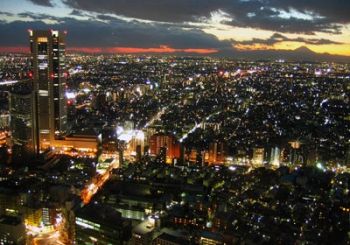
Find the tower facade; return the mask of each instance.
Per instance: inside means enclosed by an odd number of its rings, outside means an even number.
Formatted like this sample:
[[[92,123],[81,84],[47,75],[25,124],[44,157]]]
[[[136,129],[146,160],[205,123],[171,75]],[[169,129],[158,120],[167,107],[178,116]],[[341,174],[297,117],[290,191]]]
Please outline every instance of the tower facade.
[[[31,156],[37,152],[36,145],[36,136],[34,132],[34,120],[33,120],[35,112],[34,108],[35,106],[34,99],[34,95],[31,86],[26,82],[22,82],[15,85],[10,92],[9,98],[10,106],[9,104],[11,118],[10,121],[10,125],[13,148],[14,155],[20,159],[24,159]]]
[[[46,150],[54,140],[61,139],[66,132],[67,128],[67,122],[66,103],[64,93],[66,82],[65,49],[65,32],[50,30],[29,30],[30,42],[30,47],[32,62],[32,76],[35,105],[35,117],[33,125],[37,140],[36,143],[39,150]]]

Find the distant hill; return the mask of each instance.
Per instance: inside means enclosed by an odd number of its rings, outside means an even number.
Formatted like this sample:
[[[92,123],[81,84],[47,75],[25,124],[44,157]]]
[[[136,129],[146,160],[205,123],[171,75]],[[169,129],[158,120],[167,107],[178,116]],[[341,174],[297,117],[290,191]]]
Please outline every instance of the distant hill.
[[[220,56],[231,57],[239,59],[260,60],[274,60],[281,59],[289,61],[299,61],[322,62],[322,61],[329,62],[335,62],[350,63],[350,56],[334,55],[326,53],[317,53],[304,46],[302,46],[294,50],[248,50],[244,51],[240,50],[227,50],[223,52],[216,54],[216,56]]]

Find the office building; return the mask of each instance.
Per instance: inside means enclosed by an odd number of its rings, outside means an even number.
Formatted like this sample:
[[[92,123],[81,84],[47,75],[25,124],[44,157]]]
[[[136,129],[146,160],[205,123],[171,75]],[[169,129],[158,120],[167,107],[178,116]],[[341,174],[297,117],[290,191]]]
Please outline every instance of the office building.
[[[225,151],[225,147],[223,143],[219,143],[215,142],[214,143],[210,143],[209,148],[208,155],[208,159],[206,159],[208,163],[208,164],[212,165],[213,164],[223,164],[225,161],[225,156],[226,158]]]
[[[157,134],[150,137],[150,151],[151,155],[157,155],[164,154],[166,158],[166,163],[172,163],[174,159],[179,159],[180,157],[180,145],[177,141],[175,137],[171,135],[167,135]]]
[[[29,30],[30,40],[30,50],[31,54],[33,91],[35,95],[35,118],[33,127],[37,138],[36,142],[38,150],[44,150],[50,147],[51,143],[56,139],[60,139],[66,133],[67,125],[66,105],[64,91],[66,84],[66,76],[67,74],[65,64],[65,33],[60,31],[46,30]]]
[[[253,166],[258,167],[263,165],[264,157],[264,148],[254,148],[253,151],[253,155],[252,162]]]
[[[280,148],[276,146],[271,149],[270,164],[275,167],[278,168],[280,165]]]
[[[55,150],[56,152],[70,154],[70,150],[74,149],[84,153],[83,156],[95,156],[98,149],[98,143],[96,135],[71,135],[67,134],[67,113],[65,92],[67,72],[65,64],[65,32],[50,30],[29,30],[31,58],[31,70],[29,74],[32,80],[21,83],[28,87],[26,92],[12,92],[10,98],[10,112],[11,118],[10,127],[12,132],[13,150],[18,152],[14,153],[21,161],[23,158],[22,149],[38,154],[50,148]]]
[[[2,113],[4,114],[0,114],[0,129],[7,129],[9,126],[9,121],[10,115],[7,113]]]
[[[132,233],[131,244],[134,245],[145,245],[152,244],[153,234],[154,236],[155,227],[154,223],[150,222],[149,220],[145,220],[133,228]]]
[[[18,217],[3,215],[1,216],[0,217],[0,245],[15,244],[19,245],[23,245],[26,244],[26,234],[25,227],[21,219]]]
[[[202,245],[220,245],[225,244],[223,240],[223,238],[221,234],[207,231],[202,231],[199,236],[199,244]]]
[[[188,245],[191,243],[185,239],[181,237],[175,236],[171,234],[163,232],[153,240],[152,245]]]
[[[5,131],[0,130],[0,148],[6,146],[7,142],[7,132]]]
[[[121,218],[121,214],[106,206],[90,205],[82,208],[77,211],[75,220],[76,242],[78,244],[125,244],[126,241],[130,239],[131,235],[131,222],[128,221]]]
[[[31,87],[30,83],[26,81],[18,84],[11,89],[9,97],[10,123],[11,134],[13,147],[13,155],[17,157],[22,159],[34,154],[38,150],[36,145],[37,139],[34,128],[35,122],[35,101],[34,94]]]
[[[301,152],[301,142],[297,140],[298,141],[293,141],[289,142],[290,146],[290,150],[289,161],[291,164],[300,164],[304,162],[303,159]]]

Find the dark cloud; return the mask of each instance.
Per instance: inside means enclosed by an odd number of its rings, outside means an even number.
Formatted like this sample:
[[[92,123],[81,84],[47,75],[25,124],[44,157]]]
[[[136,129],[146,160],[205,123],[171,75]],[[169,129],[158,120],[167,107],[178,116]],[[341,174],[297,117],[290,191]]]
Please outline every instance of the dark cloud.
[[[215,1],[209,0],[204,0],[200,1],[196,0],[179,0],[175,1],[165,0],[157,0],[147,1],[139,0],[119,1],[101,0],[97,1],[89,0],[63,0],[66,4],[74,8],[103,13],[112,13],[129,17],[158,21],[175,22],[179,22],[193,20],[196,18],[202,17],[217,9],[212,3]]]
[[[1,39],[0,40],[0,46],[28,46],[29,39],[27,30],[33,28],[33,25],[35,28],[42,29],[48,29],[48,27],[45,23],[37,21],[31,22],[17,21],[8,23],[4,21],[0,23],[0,32],[2,33],[6,33],[6,35],[2,35]]]
[[[87,15],[81,11],[74,9],[73,9],[69,15],[74,16],[79,16],[82,17]]]
[[[16,15],[23,18],[28,18],[39,21],[44,20],[49,20],[56,21],[58,22],[62,20],[61,18],[52,16],[47,14],[41,14],[29,12],[23,12],[25,13],[20,13]]]
[[[50,7],[53,7],[53,5],[51,1],[52,0],[28,0],[31,2],[38,5]]]
[[[63,0],[66,4],[76,9],[80,9],[102,13],[111,13],[124,16],[149,20],[171,22],[198,21],[199,18],[205,17],[209,17],[211,12],[220,10],[229,14],[234,20],[228,24],[236,26],[257,28],[282,32],[304,33],[311,34],[317,31],[331,33],[339,33],[341,29],[341,24],[350,23],[350,15],[347,13],[350,8],[350,0],[305,0],[301,1],[291,0],[200,0],[154,0],[150,1],[140,0],[116,0],[112,1],[108,0]],[[302,14],[314,17],[309,19],[300,16],[283,16],[283,13],[290,13],[290,11],[297,11]]]
[[[316,18],[312,20],[308,20],[294,17],[287,18],[279,17],[280,12],[269,10],[261,10],[254,15],[254,17],[249,17],[249,14],[241,13],[237,13],[236,16],[230,24],[234,26],[245,27],[251,27],[253,28],[269,30],[281,32],[292,33],[314,34],[316,31],[321,32],[337,34],[341,33],[341,25],[337,23],[332,23],[325,19],[320,18]]]
[[[68,31],[67,42],[68,46],[73,47],[113,47],[117,46],[122,47],[158,47],[162,45],[167,45],[174,48],[204,48],[221,49],[231,47],[231,42],[218,40],[214,35],[207,34],[198,29],[185,29],[180,26],[157,24],[151,24],[134,21],[129,22],[111,18],[107,23],[94,20],[79,20],[72,18],[65,18],[59,19],[59,24],[49,25],[38,19],[48,16],[44,15],[30,22],[18,21],[8,23],[4,22],[0,22],[0,33],[7,33],[0,40],[0,46],[9,46],[28,45],[27,29],[56,29]],[[31,13],[23,13],[22,16],[31,16]]]
[[[251,40],[239,42],[234,42],[235,44],[248,45],[260,44],[261,45],[266,45],[270,46],[281,42],[289,42],[287,41],[293,42],[297,42],[314,45],[318,45],[337,44],[343,44],[340,42],[338,42],[327,39],[307,38],[300,38],[302,37],[296,38],[289,38],[279,33],[274,33],[272,36],[266,39],[254,38]]]
[[[292,8],[300,12],[305,13],[311,12],[315,15],[322,16],[330,22],[337,23],[349,23],[350,21],[349,9],[350,9],[350,0],[304,0],[300,1],[296,0],[265,0],[270,5],[287,11]]]
[[[0,15],[11,16],[13,16],[13,14],[8,12],[0,11]]]
[[[117,18],[107,15],[97,15],[97,19],[106,21],[110,21],[117,20]]]

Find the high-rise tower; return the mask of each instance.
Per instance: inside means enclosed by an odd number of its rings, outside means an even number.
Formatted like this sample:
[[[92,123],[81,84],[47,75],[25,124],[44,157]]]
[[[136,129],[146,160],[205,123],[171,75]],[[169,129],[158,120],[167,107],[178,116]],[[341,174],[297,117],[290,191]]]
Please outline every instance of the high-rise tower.
[[[35,107],[34,132],[37,138],[37,149],[44,150],[48,148],[57,139],[61,139],[66,132],[67,122],[66,104],[65,100],[64,91],[66,84],[65,47],[65,32],[50,30],[29,30],[30,40],[30,47],[32,62],[32,74],[33,88],[35,96]]]
[[[12,147],[14,159],[15,163],[17,161],[24,160],[31,157],[38,151],[36,142],[36,138],[34,130],[34,126],[35,111],[34,109],[35,105],[34,101],[35,97],[31,85],[28,81],[23,81],[13,86],[10,92],[9,98],[10,106],[9,104],[11,118],[10,121],[10,126],[12,138],[13,147]]]

